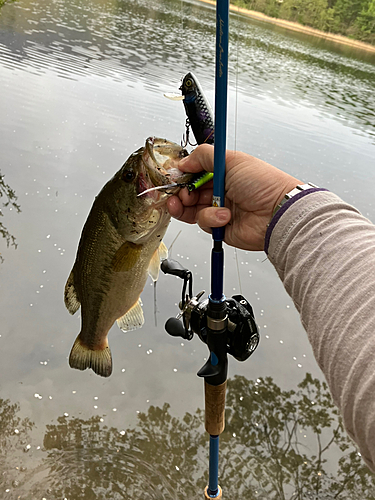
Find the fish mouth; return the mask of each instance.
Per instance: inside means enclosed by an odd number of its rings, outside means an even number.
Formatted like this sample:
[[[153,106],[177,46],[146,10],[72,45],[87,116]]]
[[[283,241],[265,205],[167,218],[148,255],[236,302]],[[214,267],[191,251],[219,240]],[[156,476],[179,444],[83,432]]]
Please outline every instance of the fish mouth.
[[[178,169],[178,161],[189,154],[186,150],[177,144],[164,139],[154,137],[150,137],[146,139],[144,150],[142,154],[142,161],[147,173],[148,173],[151,181],[154,186],[161,186],[173,183],[186,182],[191,176],[191,174],[186,174]]]

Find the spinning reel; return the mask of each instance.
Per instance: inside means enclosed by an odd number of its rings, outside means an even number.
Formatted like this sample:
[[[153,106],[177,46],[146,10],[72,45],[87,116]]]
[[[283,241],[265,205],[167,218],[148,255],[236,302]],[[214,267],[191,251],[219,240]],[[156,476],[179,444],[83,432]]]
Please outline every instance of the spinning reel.
[[[210,347],[210,333],[220,329],[220,336],[224,335],[222,342],[222,349],[239,361],[246,361],[255,350],[260,340],[258,328],[255,321],[252,307],[242,295],[235,295],[218,305],[217,320],[212,312],[208,313],[209,305],[209,299],[200,301],[205,292],[201,291],[194,297],[192,287],[192,272],[185,268],[178,262],[171,259],[165,259],[161,265],[161,270],[166,274],[177,276],[183,280],[182,297],[179,306],[180,312],[177,317],[169,318],[165,325],[167,333],[174,337],[181,337],[186,340],[191,340],[195,334]],[[205,373],[204,366],[197,375],[205,377],[210,375]],[[223,320],[219,313],[224,310],[226,315],[224,322],[225,328],[223,329]]]

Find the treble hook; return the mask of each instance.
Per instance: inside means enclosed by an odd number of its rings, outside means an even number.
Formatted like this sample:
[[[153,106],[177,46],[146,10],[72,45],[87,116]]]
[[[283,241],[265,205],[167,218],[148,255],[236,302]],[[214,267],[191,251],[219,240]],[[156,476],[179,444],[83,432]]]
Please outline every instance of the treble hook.
[[[181,145],[184,149],[188,144],[193,147],[197,146],[197,143],[194,144],[190,142],[189,138],[190,134],[190,122],[188,118],[186,118],[185,125],[185,129],[186,131],[184,135],[183,133],[183,138],[181,142]]]

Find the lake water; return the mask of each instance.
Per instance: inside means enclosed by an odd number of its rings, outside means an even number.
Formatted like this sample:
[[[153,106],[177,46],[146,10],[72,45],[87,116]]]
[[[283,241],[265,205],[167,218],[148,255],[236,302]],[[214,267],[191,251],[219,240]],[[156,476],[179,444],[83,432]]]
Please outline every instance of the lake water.
[[[107,379],[70,369],[66,360],[80,327],[80,315],[70,316],[63,303],[63,287],[73,264],[80,234],[96,193],[150,134],[180,142],[184,130],[185,116],[182,104],[165,99],[162,93],[177,91],[182,76],[191,70],[197,75],[208,99],[213,103],[215,9],[201,2],[174,0],[54,0],[22,0],[5,5],[0,12],[0,125],[1,171],[7,184],[15,191],[22,212],[5,207],[1,221],[18,242],[17,250],[0,239],[0,350],[0,499],[153,499],[202,498],[207,478],[207,438],[202,424],[203,384],[196,374],[207,358],[207,347],[196,338],[189,342],[169,337],[164,330],[165,319],[176,314],[182,282],[164,275],[158,280],[155,323],[154,290],[149,281],[142,295],[146,323],[142,329],[124,335],[115,325],[109,334],[115,372]],[[252,304],[261,332],[261,344],[253,356],[243,364],[230,358],[226,430],[222,437],[220,480],[226,498],[258,499],[373,498],[375,481],[340,428],[331,443],[338,422],[297,313],[264,254],[225,249],[225,295],[241,292]],[[331,189],[375,222],[374,192],[375,180],[375,55],[231,15],[228,147],[252,153],[303,180]],[[196,227],[172,221],[164,241],[168,247],[176,237],[171,255],[194,272],[194,291],[209,290],[211,238]]]

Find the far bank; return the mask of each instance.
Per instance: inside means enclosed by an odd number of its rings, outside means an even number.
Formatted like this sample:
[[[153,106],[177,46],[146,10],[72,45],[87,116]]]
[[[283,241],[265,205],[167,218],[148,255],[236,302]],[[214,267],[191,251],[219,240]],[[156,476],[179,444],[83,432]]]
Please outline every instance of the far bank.
[[[250,10],[236,6],[237,5],[230,4],[230,10],[257,20],[273,24],[293,31],[307,34],[333,41],[337,43],[353,47],[369,52],[375,53],[375,46],[370,44],[349,38],[345,36],[335,34],[322,31],[294,22],[278,18],[271,17],[259,12]],[[212,5],[216,5],[216,1],[212,0],[199,0]]]

